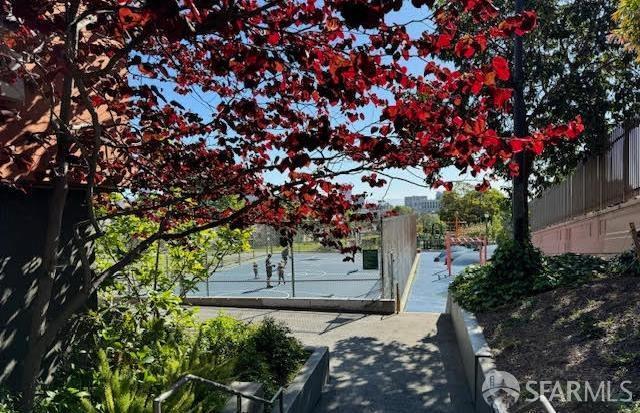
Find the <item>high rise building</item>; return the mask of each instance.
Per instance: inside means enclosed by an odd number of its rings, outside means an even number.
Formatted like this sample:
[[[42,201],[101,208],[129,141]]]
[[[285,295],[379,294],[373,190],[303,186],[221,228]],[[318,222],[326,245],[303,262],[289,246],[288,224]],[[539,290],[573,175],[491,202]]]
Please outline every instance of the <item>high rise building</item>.
[[[417,213],[436,213],[439,211],[441,202],[441,193],[438,193],[435,199],[431,199],[426,196],[412,196],[404,198],[404,205],[408,207],[413,209]]]

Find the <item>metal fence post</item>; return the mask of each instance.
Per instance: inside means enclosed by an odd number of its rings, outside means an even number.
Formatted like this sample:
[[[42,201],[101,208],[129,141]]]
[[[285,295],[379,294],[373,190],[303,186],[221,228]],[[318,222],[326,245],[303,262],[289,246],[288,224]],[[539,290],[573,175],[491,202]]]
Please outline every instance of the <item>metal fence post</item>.
[[[386,295],[385,281],[386,279],[385,274],[386,272],[384,256],[385,252],[384,241],[383,220],[384,219],[380,218],[380,223],[379,252],[379,262],[381,285],[381,295],[382,299],[387,298]]]
[[[295,298],[296,294],[295,289],[295,276],[294,255],[294,248],[293,239],[290,243],[291,265],[291,278],[292,294],[292,298]]]
[[[237,404],[236,402],[237,410],[236,408],[237,413],[242,413],[242,396],[238,394],[236,397],[237,397]]]

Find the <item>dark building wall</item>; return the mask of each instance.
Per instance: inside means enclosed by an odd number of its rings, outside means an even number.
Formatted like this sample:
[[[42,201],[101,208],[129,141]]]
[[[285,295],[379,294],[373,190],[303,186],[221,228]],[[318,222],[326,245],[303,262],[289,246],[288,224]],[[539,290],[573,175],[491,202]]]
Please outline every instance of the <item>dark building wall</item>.
[[[46,230],[50,190],[44,189],[35,189],[25,193],[0,186],[0,385],[5,385],[11,388],[18,383],[18,366],[25,357],[27,338],[30,326],[27,308],[35,293],[35,278],[41,269],[43,248]],[[63,232],[60,242],[61,252],[58,264],[58,273],[54,290],[54,302],[50,309],[50,314],[55,314],[66,300],[82,286],[83,276],[78,255],[73,247],[73,229],[75,224],[86,219],[87,215],[83,191],[69,191],[63,219]],[[55,367],[60,351],[51,351],[43,366],[43,380]],[[64,349],[64,342],[59,340],[54,347]]]

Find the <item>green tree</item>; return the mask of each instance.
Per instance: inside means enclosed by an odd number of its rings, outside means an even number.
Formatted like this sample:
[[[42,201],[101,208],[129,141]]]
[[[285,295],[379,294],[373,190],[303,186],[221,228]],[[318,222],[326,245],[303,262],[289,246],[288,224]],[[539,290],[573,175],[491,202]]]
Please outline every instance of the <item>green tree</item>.
[[[546,147],[541,157],[537,158],[531,171],[532,194],[537,193],[570,173],[582,159],[591,154],[598,153],[608,146],[607,139],[613,128],[640,114],[640,64],[634,61],[635,56],[621,45],[610,40],[610,35],[617,26],[612,17],[617,7],[617,0],[526,0],[525,8],[537,11],[539,28],[524,38],[525,46],[524,87],[528,126],[533,130],[549,124],[569,121],[577,114],[582,114],[586,130],[579,138],[579,145],[569,141]],[[633,14],[638,12],[639,0],[620,0],[624,11],[617,14],[627,31],[632,34]],[[505,116],[496,114],[492,122],[505,133],[512,130],[512,119],[510,115]],[[513,46],[511,38],[498,42],[489,42],[489,48],[507,55]],[[495,0],[495,5],[506,16],[514,12],[513,0]],[[635,16],[635,26],[638,31],[638,20]],[[457,64],[462,65],[466,63],[458,59]]]
[[[413,209],[409,207],[405,206],[397,205],[399,206],[395,206],[391,211],[399,215],[406,215],[414,213]]]
[[[430,233],[434,226],[439,228],[445,225],[441,220],[439,214],[429,213],[423,213],[418,215],[417,220],[417,233]]]
[[[249,241],[252,230],[234,229],[225,226],[192,234],[181,240],[169,242],[157,241],[141,255],[139,259],[120,273],[114,283],[118,289],[134,297],[140,297],[146,292],[152,291],[156,292],[175,291],[181,296],[194,289],[198,283],[204,281],[222,264],[225,257],[249,250]],[[113,218],[105,227],[105,235],[97,241],[96,265],[98,269],[107,268],[120,260],[125,253],[135,246],[138,239],[156,231],[159,224],[150,220],[131,215]]]
[[[628,50],[633,51],[637,56],[637,61],[640,62],[640,0],[620,0],[616,11],[614,14],[614,18],[619,26],[614,31],[615,36],[624,43]]]
[[[439,215],[440,219],[445,222],[450,223],[454,222],[456,218],[462,223],[471,224],[485,223],[488,217],[489,220],[498,219],[509,206],[509,202],[505,195],[498,190],[494,189],[490,189],[484,192],[480,192],[469,186],[463,185],[458,187],[453,191],[446,192],[442,197]]]

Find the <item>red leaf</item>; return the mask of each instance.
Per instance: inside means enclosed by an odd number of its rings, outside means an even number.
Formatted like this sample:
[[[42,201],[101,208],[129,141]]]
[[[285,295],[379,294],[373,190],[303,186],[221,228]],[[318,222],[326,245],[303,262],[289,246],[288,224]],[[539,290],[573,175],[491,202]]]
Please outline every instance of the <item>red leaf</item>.
[[[157,73],[153,70],[153,66],[147,63],[140,63],[137,67],[140,72],[144,75],[154,78],[157,77]]]
[[[497,56],[492,59],[492,66],[498,78],[499,79],[504,81],[509,80],[510,76],[510,71],[508,62],[505,58],[500,56]]]
[[[482,192],[486,192],[490,187],[490,183],[485,179],[483,179],[482,183],[477,184],[475,187],[476,191]]]
[[[447,48],[451,47],[451,43],[453,38],[454,37],[449,34],[443,34],[439,35],[436,43],[436,47],[440,49]]]
[[[540,140],[535,140],[533,141],[532,142],[532,146],[533,152],[537,155],[541,155],[544,150],[544,141]]]
[[[528,139],[518,138],[513,138],[509,140],[509,144],[513,152],[516,153],[520,152],[524,150],[525,146],[528,142]]]
[[[274,45],[274,46],[278,44],[280,40],[280,36],[279,32],[273,32],[268,35],[267,40],[269,44]]]

